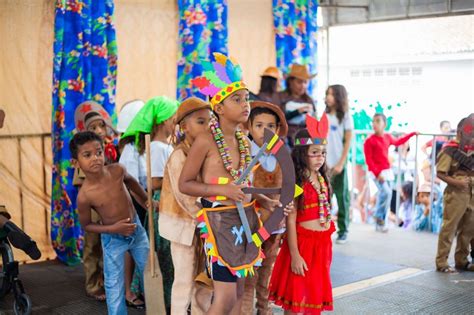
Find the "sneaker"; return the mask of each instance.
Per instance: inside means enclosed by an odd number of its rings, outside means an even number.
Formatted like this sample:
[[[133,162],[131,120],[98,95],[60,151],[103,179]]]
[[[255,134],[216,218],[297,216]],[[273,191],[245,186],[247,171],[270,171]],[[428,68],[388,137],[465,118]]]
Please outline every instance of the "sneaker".
[[[376,232],[385,233],[389,232],[388,231],[388,228],[383,225],[380,225],[376,224]]]
[[[336,244],[345,244],[347,241],[347,235],[345,232],[344,234],[338,235],[338,236],[336,240]]]

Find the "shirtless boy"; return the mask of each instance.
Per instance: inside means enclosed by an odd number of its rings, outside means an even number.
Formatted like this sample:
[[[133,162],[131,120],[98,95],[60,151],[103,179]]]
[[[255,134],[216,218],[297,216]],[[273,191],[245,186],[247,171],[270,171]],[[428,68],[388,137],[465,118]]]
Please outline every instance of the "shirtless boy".
[[[109,314],[126,314],[124,275],[124,256],[127,251],[131,253],[140,271],[144,271],[149,251],[149,243],[145,230],[141,225],[134,208],[127,188],[134,192],[143,206],[147,204],[147,195],[136,180],[127,173],[124,167],[117,163],[105,166],[102,138],[93,132],[80,132],[73,137],[70,143],[70,148],[74,167],[80,167],[86,176],[78,195],[77,200],[80,222],[86,232],[101,233],[101,238],[104,257],[104,274],[107,305]],[[101,220],[100,224],[91,221],[91,209],[96,210]]]
[[[202,219],[201,235],[205,240],[208,272],[213,281],[214,291],[214,299],[208,314],[240,314],[241,302],[245,277],[254,273],[254,266],[260,265],[263,257],[261,249],[247,239],[235,203],[239,201],[243,204],[251,233],[256,232],[261,224],[255,210],[251,195],[246,194],[241,190],[248,182],[248,178],[243,181],[244,186],[235,184],[250,163],[249,141],[238,126],[247,121],[250,113],[249,93],[241,78],[240,66],[222,54],[214,53],[216,62],[212,64],[204,60],[203,67],[209,70],[203,74],[220,73],[221,82],[212,81],[204,77],[196,78],[193,82],[203,93],[211,97],[210,103],[214,113],[211,118],[210,133],[202,133],[197,136],[190,150],[179,180],[179,188],[182,193],[192,196],[202,197]],[[258,196],[261,205],[272,209],[280,203]],[[226,65],[226,76],[222,75],[217,64]]]

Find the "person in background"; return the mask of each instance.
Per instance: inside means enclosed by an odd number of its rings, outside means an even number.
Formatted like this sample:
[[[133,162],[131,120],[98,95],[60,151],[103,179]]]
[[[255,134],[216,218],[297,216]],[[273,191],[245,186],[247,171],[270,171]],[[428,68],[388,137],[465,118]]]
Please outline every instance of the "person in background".
[[[415,207],[414,216],[412,224],[414,231],[429,231],[435,233],[439,233],[441,227],[442,219],[442,208],[440,207],[439,200],[438,196],[433,196],[433,205],[431,208],[430,201],[431,193],[432,193],[430,185],[424,184],[418,190],[417,199],[417,203]]]
[[[125,148],[119,162],[124,164],[131,176],[138,179],[143,188],[152,190],[154,194],[152,199],[159,201],[165,166],[169,156],[172,152],[173,148],[170,142],[174,130],[176,113],[179,103],[164,96],[158,96],[150,99],[134,118],[125,132],[122,136],[122,141],[129,142]],[[160,236],[157,223],[158,221],[158,214],[154,213],[156,216],[153,221],[155,225],[155,246],[163,279],[164,295],[166,309],[169,311],[171,307],[171,290],[174,274],[169,241]],[[151,138],[150,150],[151,158],[151,167],[152,187],[146,187],[147,168],[144,162],[146,160],[144,138],[146,134],[150,134]],[[135,278],[133,286],[136,287],[138,277],[135,274]]]
[[[306,127],[305,118],[306,113],[314,115],[316,111],[315,103],[308,93],[307,88],[310,80],[317,76],[314,74],[310,74],[307,66],[298,64],[292,64],[286,80],[286,90],[279,92],[279,105],[285,114],[289,126],[288,137],[288,143],[292,148],[293,144],[293,138],[298,130]]]
[[[405,229],[407,229],[411,227],[413,216],[413,207],[412,203],[413,193],[413,182],[409,181],[404,183],[401,189],[401,201],[399,209],[399,226]]]
[[[120,137],[124,133],[137,113],[142,109],[145,103],[141,100],[133,100],[128,102],[127,102],[122,106],[118,116],[116,129]],[[124,148],[119,146],[119,151],[122,152]]]
[[[399,181],[401,184],[413,180],[413,175],[409,167],[408,155],[410,151],[409,143],[405,143],[389,153],[389,159],[394,176],[394,184],[392,188],[392,197],[390,202],[390,206],[389,219],[393,222],[400,226],[403,225],[396,216],[397,212],[397,195],[398,186]],[[400,191],[400,196],[401,198],[402,191]]]
[[[386,221],[387,211],[389,208],[392,191],[391,184],[394,178],[390,168],[390,164],[388,158],[388,150],[391,145],[399,146],[405,143],[412,137],[418,133],[414,132],[410,133],[397,139],[390,135],[384,132],[386,126],[387,120],[385,115],[381,113],[376,113],[373,118],[373,128],[375,133],[367,138],[364,144],[364,152],[368,169],[371,174],[378,189],[376,207],[374,216],[376,220],[376,231],[385,233],[388,231],[386,227]]]
[[[279,68],[272,66],[267,68],[266,68],[261,77],[260,89],[257,98],[262,101],[268,102],[274,104],[279,104],[278,88],[280,77],[281,79]]]
[[[427,142],[423,145],[421,149],[426,155],[430,156],[430,153],[426,149],[436,147],[436,153],[439,153],[443,145],[449,140],[447,136],[436,136],[434,140],[435,144],[435,146],[433,146],[433,141],[432,139]],[[450,122],[446,120],[444,120],[440,122],[440,130],[442,134],[448,134],[452,133],[452,130]]]
[[[444,206],[443,221],[438,240],[438,246],[436,258],[436,265],[437,271],[445,273],[456,273],[456,270],[448,265],[448,259],[454,237],[457,236],[455,259],[455,267],[462,270],[470,271],[474,271],[474,264],[468,260],[470,243],[474,235],[474,198],[473,194],[474,178],[474,113],[463,119],[458,123],[456,140],[449,141],[439,154],[436,165],[437,171],[437,176],[448,185],[444,192]]]
[[[326,91],[326,96],[325,100],[326,106],[326,112],[330,125],[327,148],[327,165],[330,171],[331,177],[331,185],[335,193],[338,205],[337,223],[338,227],[338,236],[335,243],[344,244],[347,240],[348,230],[350,219],[350,197],[348,185],[348,177],[346,164],[351,142],[354,125],[353,120],[349,112],[348,101],[348,95],[344,86],[340,85],[330,85]]]

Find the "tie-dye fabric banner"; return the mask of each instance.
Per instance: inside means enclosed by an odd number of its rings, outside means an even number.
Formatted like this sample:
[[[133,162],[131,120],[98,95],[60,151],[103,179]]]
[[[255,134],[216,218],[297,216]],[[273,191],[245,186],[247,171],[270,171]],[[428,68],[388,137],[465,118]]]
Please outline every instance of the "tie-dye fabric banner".
[[[216,52],[227,54],[228,35],[227,22],[227,0],[178,0],[179,18],[179,46],[177,89],[177,99],[181,101],[192,96],[196,96],[204,99],[206,97],[191,87],[191,79],[202,74],[202,69],[200,65],[200,59],[210,59],[211,53]]]
[[[74,113],[77,106],[85,100],[94,100],[101,104],[112,116],[115,105],[115,96],[117,53],[115,34],[113,19],[114,5],[112,0],[56,0],[53,83],[52,134],[53,163],[52,178],[51,231],[52,243],[59,260],[69,265],[80,264],[83,238],[83,233],[79,223],[76,202],[77,190],[72,186],[73,169],[70,162],[71,156],[68,146],[74,126]]]
[[[308,65],[311,74],[317,73],[317,39],[316,35],[317,29],[317,14],[318,0],[273,0],[273,7],[274,25],[276,36],[276,64],[283,74],[287,74],[291,64],[296,63]],[[316,84],[314,79],[309,85],[309,94],[313,96]]]

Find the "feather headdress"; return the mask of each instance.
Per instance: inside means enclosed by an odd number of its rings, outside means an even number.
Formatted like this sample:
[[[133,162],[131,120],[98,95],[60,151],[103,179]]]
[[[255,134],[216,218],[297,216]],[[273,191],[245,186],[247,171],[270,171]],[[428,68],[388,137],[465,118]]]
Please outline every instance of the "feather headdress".
[[[196,78],[191,81],[194,87],[198,88],[201,93],[210,97],[210,102],[213,109],[216,104],[220,103],[231,94],[239,90],[247,89],[247,87],[242,80],[242,71],[240,66],[235,61],[220,53],[213,53],[215,61],[211,62],[208,60],[202,60],[201,63],[203,70],[202,76]]]
[[[311,115],[306,115],[306,123],[307,127],[306,128],[311,138],[301,137],[295,137],[295,146],[310,145],[312,144],[323,145],[327,144],[327,137],[329,129],[329,125],[328,120],[326,113],[325,112],[319,121]]]

